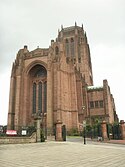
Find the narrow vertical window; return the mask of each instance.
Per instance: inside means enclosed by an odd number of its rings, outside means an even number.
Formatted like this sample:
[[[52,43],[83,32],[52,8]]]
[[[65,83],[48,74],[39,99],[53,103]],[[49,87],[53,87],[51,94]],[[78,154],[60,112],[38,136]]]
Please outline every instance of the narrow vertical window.
[[[38,87],[38,110],[41,114],[42,110],[42,82],[39,82]]]
[[[58,55],[59,53],[59,49],[57,45],[55,48],[55,54]]]
[[[95,107],[98,108],[99,107],[98,102],[99,101],[95,101]]]
[[[81,62],[81,58],[79,56],[78,61],[80,64]]]
[[[66,53],[66,57],[70,56],[69,55],[69,44],[68,39],[66,39],[65,46]]]
[[[75,39],[71,38],[71,46],[70,44],[71,48],[71,56],[74,57],[74,40]]]
[[[32,109],[32,113],[36,113],[36,83],[33,83],[33,99],[32,106],[33,104]]]
[[[77,45],[78,53],[78,62],[81,63],[81,53],[80,48],[81,50],[80,45],[80,38],[78,38],[78,47]]]
[[[90,101],[90,108],[94,108],[94,102],[92,101]]]
[[[44,111],[46,114],[47,104],[47,82],[44,82]]]
[[[102,108],[104,107],[102,99],[100,102],[99,100],[100,108]]]

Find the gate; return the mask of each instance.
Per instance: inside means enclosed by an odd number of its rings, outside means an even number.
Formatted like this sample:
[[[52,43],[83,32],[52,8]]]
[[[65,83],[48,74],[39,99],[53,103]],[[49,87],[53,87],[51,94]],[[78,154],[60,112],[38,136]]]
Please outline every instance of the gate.
[[[107,124],[107,134],[110,140],[111,139],[117,139],[115,140],[121,139],[121,132],[120,125],[118,124],[110,125],[112,124]]]
[[[63,125],[62,128],[62,137],[63,141],[66,141],[66,125]]]
[[[55,124],[53,129],[53,133],[55,137],[55,141],[56,139],[56,124]]]
[[[112,125],[111,124],[107,124],[107,135],[109,139],[113,138],[113,136]]]
[[[95,124],[97,125],[89,126],[91,125],[86,126],[86,137],[93,138],[102,137],[102,133],[101,124]]]
[[[113,135],[113,139],[121,139],[121,134],[120,125],[118,124],[119,125],[114,125],[112,128]]]

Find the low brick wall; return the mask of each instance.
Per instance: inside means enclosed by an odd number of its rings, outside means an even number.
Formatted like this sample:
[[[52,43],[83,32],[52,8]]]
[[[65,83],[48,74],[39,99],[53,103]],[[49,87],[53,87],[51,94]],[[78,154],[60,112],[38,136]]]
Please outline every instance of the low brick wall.
[[[35,143],[36,141],[36,132],[35,132],[29,137],[24,137],[26,136],[18,137],[13,137],[15,136],[11,137],[13,136],[4,137],[0,137],[0,144],[13,144],[26,143]]]

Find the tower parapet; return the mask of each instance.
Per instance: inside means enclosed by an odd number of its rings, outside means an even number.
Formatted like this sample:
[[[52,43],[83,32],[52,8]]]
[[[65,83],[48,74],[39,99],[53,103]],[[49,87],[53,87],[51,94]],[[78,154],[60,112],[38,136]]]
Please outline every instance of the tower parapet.
[[[89,85],[93,85],[93,81],[92,66],[90,52],[89,46],[87,38],[86,33],[83,28],[83,24],[82,27],[78,26],[75,22],[75,26],[68,27],[64,28],[65,27],[61,26],[61,31],[58,31],[58,37],[57,37],[55,42],[51,42],[51,47],[53,48],[54,52],[53,56],[56,61],[60,56],[60,54],[56,54],[60,52],[60,46],[63,47],[63,51],[66,58],[67,63],[72,62],[77,70],[80,71],[80,72],[85,79],[86,83]]]

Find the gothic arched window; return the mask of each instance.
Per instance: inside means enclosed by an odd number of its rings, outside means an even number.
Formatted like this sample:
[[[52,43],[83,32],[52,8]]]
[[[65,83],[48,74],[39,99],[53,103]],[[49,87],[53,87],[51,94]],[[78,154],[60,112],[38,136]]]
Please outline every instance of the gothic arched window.
[[[32,106],[33,104],[32,111],[34,113],[36,113],[36,83],[33,83],[33,99]]]
[[[59,53],[59,49],[57,45],[55,48],[55,54],[58,55]]]
[[[38,68],[34,75],[34,77],[44,77],[48,74],[47,73],[46,69],[42,66]]]
[[[47,108],[47,82],[44,82],[44,112],[46,112]]]
[[[30,97],[31,101],[32,109],[32,114],[39,113],[41,113],[46,112],[47,108],[47,80],[47,71],[45,67],[41,65],[38,64],[36,65],[30,70],[29,74],[31,78],[31,80],[30,80],[32,84],[31,84],[32,86],[30,94],[31,94],[31,99]]]
[[[71,56],[74,57],[74,40],[75,39],[71,38],[71,46],[70,44],[71,48]]]
[[[42,82],[39,82],[38,87],[38,110],[41,114],[42,110]]]
[[[66,56],[67,58],[69,55],[69,43],[68,39],[66,39],[65,44]]]

